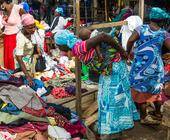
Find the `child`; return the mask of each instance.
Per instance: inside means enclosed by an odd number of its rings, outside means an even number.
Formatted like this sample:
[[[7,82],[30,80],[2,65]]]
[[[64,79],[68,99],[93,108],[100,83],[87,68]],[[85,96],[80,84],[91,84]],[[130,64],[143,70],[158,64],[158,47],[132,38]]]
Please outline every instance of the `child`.
[[[57,32],[54,37],[55,41],[55,42],[59,47],[60,50],[63,51],[67,52],[67,54],[69,57],[76,56],[85,64],[86,64],[90,63],[93,59],[96,53],[99,55],[97,56],[101,56],[100,50],[99,52],[97,48],[99,46],[100,46],[101,43],[105,43],[111,46],[119,52],[122,58],[122,59],[126,59],[127,57],[126,53],[123,48],[119,44],[116,38],[113,39],[111,36],[104,33],[102,33],[96,36],[89,39],[87,39],[84,41],[83,41],[80,39],[79,39],[72,33],[67,30],[61,30]],[[81,29],[80,32],[79,36],[82,36],[82,33],[87,32],[87,29]],[[90,32],[89,33],[90,35]]]

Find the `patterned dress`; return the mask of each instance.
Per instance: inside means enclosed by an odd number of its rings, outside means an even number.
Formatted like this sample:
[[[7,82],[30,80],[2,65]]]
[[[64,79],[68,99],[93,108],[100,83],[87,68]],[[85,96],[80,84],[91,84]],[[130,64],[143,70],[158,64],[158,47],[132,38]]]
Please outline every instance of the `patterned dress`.
[[[130,80],[132,88],[137,91],[143,93],[159,94],[161,92],[163,84],[164,72],[163,62],[161,58],[161,51],[163,43],[166,38],[166,33],[167,32],[162,29],[161,29],[157,31],[153,31],[151,30],[149,25],[142,25],[136,29],[140,37],[140,38],[136,43],[134,51],[134,59],[131,70],[130,75]]]
[[[109,134],[118,133],[122,131],[133,127],[134,125],[134,120],[138,120],[139,119],[139,115],[133,102],[131,95],[130,89],[129,74],[126,65],[127,64],[123,61],[119,61],[121,62],[116,62],[112,63],[112,71],[111,75],[107,76],[105,75],[101,75],[99,81],[98,103],[99,108],[98,115],[98,132],[101,134]]]

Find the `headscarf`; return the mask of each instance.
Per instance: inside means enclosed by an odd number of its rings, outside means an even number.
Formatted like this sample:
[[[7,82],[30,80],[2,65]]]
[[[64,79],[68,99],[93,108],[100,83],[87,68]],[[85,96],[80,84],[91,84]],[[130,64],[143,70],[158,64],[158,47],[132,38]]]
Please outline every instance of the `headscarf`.
[[[33,16],[29,14],[23,14],[21,18],[22,22],[23,27],[24,26],[27,26],[35,23],[35,21]]]
[[[169,14],[167,13],[166,12],[166,11],[158,7],[153,7],[150,12],[150,16],[149,14],[150,19],[162,20],[170,18]]]
[[[70,48],[71,50],[73,48],[76,42],[80,41],[74,34],[67,30],[61,30],[57,31],[57,32],[54,37],[55,43],[58,45],[62,46],[66,46]]]
[[[55,10],[55,12],[60,13],[58,14],[64,15],[64,13],[63,8],[59,7],[58,6]]]

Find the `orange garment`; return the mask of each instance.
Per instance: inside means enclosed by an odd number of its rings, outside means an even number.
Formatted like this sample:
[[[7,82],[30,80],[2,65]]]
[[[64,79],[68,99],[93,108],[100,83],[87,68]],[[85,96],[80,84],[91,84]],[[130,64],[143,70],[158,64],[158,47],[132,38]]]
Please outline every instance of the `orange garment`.
[[[134,102],[139,103],[144,103],[148,102],[149,103],[157,101],[162,101],[162,93],[155,95],[149,93],[145,93],[139,92],[133,89],[131,89],[132,97],[134,101]]]

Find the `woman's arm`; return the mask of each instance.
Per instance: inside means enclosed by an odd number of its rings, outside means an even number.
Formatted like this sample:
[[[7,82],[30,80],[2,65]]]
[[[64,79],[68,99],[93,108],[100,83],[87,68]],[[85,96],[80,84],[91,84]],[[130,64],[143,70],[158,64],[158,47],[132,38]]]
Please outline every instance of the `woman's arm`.
[[[170,33],[164,42],[164,46],[170,51]]]
[[[139,39],[139,35],[137,31],[134,31],[132,35],[130,37],[127,43],[127,52],[129,55],[135,42]]]
[[[16,55],[16,57],[15,55],[16,59],[18,62],[20,66],[28,81],[30,86],[34,85],[33,84],[33,83],[32,79],[30,75],[27,71],[26,67],[22,59],[24,57],[22,56]]]
[[[24,14],[25,14],[27,13],[23,10],[25,9],[20,8],[19,13],[20,17],[21,16]]]
[[[116,37],[112,38],[111,36],[104,33],[102,33],[94,37],[87,40],[86,39],[86,44],[87,50],[90,50],[91,48],[95,48],[94,49],[98,46],[103,42],[108,44],[109,45],[114,46],[115,49],[119,52],[120,52],[121,56],[125,59],[127,59],[127,55],[125,51],[121,45],[120,44],[117,38]]]

